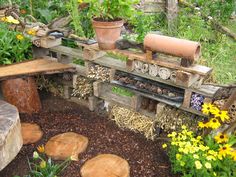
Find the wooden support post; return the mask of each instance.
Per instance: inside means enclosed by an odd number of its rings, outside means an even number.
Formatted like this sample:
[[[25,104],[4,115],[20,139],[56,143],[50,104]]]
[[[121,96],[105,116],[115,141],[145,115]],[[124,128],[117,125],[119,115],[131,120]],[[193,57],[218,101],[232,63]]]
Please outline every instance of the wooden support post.
[[[132,59],[128,59],[126,62],[126,66],[127,70],[131,72],[132,71],[134,70],[134,60]]]
[[[134,95],[132,98],[131,103],[131,107],[134,108],[135,111],[138,111],[140,109],[142,98],[141,96],[137,94],[138,95]]]
[[[185,90],[184,101],[182,105],[182,107],[187,108],[191,107],[190,106],[190,104],[192,93],[192,91],[190,90]]]
[[[163,111],[166,106],[166,104],[164,103],[158,103],[156,109],[156,116],[158,117]]]
[[[228,112],[229,107],[235,102],[236,98],[236,89],[234,89],[231,95],[228,100],[222,108],[222,110],[227,110]]]
[[[177,31],[176,28],[177,26],[176,21],[178,14],[178,0],[167,0],[167,15],[168,25],[168,29],[171,34],[171,32],[175,32]]]
[[[189,87],[196,82],[197,82],[200,77],[200,75],[196,74],[192,74],[184,71],[178,70],[176,73],[176,84],[179,85],[187,87]]]
[[[100,94],[102,85],[102,81],[97,81],[93,83],[94,93],[94,94],[96,97],[100,97]]]
[[[70,89],[68,85],[64,85],[63,87],[64,91],[64,98],[66,99],[70,99],[71,93],[70,94]]]
[[[88,99],[88,104],[90,112],[91,111],[95,111],[95,110],[97,106],[98,100],[99,99],[94,96],[90,96]]]
[[[149,60],[149,61],[153,59],[153,52],[150,50],[146,50],[146,59]]]

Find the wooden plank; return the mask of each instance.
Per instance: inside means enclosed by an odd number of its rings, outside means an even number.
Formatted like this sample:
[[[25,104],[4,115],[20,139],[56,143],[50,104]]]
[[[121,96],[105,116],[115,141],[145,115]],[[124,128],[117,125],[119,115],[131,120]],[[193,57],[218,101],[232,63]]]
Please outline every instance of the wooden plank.
[[[74,58],[79,59],[83,59],[83,54],[82,50],[74,48],[72,48],[64,46],[55,46],[57,47],[53,47],[49,49],[49,50],[54,52],[64,54],[62,55],[72,56]]]
[[[38,59],[36,60],[32,60],[24,62],[0,67],[0,79],[2,80],[14,77],[17,77],[27,75],[46,74],[50,74],[62,72],[67,71],[72,72],[76,71],[74,67],[69,65],[63,64],[53,61],[49,59]]]
[[[118,49],[112,51],[115,53],[119,53],[118,54],[126,56],[131,60],[135,60],[136,59],[147,63],[156,64],[165,67],[178,70],[181,70],[192,73],[193,74],[197,74],[205,76],[211,73],[213,69],[205,66],[194,64],[192,66],[188,67],[183,67],[180,62],[176,61],[176,57],[168,57],[161,55],[157,56],[159,57],[152,60],[147,60],[146,55],[145,53],[136,52],[124,50],[116,50]]]

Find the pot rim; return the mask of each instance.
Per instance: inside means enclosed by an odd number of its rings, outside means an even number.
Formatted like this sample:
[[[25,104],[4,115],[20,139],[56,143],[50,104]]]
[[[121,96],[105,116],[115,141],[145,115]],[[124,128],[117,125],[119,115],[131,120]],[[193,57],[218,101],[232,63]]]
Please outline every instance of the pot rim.
[[[97,18],[93,18],[92,21],[93,27],[98,28],[118,28],[123,26],[124,22],[124,21],[123,19],[119,19],[114,21],[100,21],[95,19]]]

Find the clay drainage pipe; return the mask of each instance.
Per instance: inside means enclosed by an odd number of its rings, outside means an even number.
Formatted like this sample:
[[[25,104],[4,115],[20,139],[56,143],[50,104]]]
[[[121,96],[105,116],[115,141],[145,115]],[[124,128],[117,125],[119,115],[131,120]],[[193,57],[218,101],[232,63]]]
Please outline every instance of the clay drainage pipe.
[[[154,52],[158,52],[170,55],[179,57],[193,61],[199,60],[201,48],[200,43],[192,41],[165,36],[161,35],[153,34],[147,34],[144,40],[144,46],[146,50],[149,50]]]

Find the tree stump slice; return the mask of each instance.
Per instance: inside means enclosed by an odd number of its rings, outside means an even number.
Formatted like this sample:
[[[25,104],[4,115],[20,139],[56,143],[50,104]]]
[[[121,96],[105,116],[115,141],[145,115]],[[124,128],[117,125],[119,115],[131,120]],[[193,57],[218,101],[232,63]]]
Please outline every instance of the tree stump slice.
[[[43,134],[42,130],[41,129],[37,124],[25,123],[21,123],[21,132],[23,140],[23,144],[25,145],[28,144],[32,144],[37,142],[42,138]]]
[[[154,64],[153,66],[153,64],[149,64],[149,75],[155,77],[157,76],[159,71],[159,67],[158,66]]]
[[[17,107],[19,112],[21,113],[25,113],[30,114],[39,112],[41,109],[41,104],[36,84],[34,78],[30,77],[26,77],[28,78],[22,78],[12,79],[6,80],[2,82],[2,90],[4,98],[7,102]]]
[[[135,71],[140,73],[143,66],[143,62],[136,60],[134,62],[134,67]]]
[[[171,70],[167,68],[162,67],[160,68],[158,74],[159,72],[160,78],[162,78],[164,80],[166,80],[170,78],[171,74]]]
[[[82,177],[129,177],[130,175],[130,168],[128,162],[120,157],[112,154],[101,154],[87,161],[82,167],[80,172]]]
[[[88,145],[88,138],[86,137],[73,132],[66,132],[68,133],[63,133],[55,136],[51,138],[50,139],[46,144],[45,147],[45,153],[50,157],[55,160],[65,160],[69,158],[70,158],[75,161],[79,160],[78,159],[78,156],[79,154],[84,152],[86,149]]]

